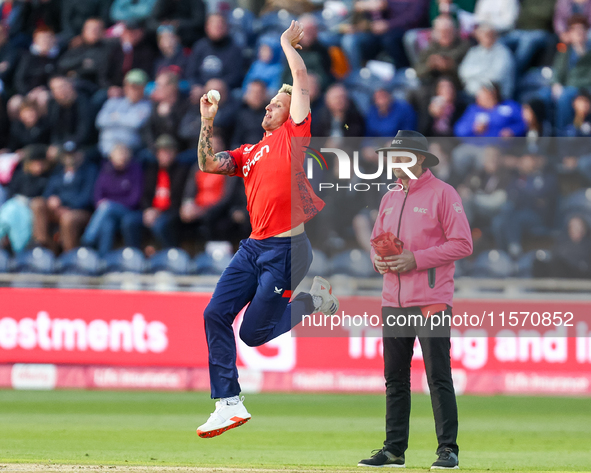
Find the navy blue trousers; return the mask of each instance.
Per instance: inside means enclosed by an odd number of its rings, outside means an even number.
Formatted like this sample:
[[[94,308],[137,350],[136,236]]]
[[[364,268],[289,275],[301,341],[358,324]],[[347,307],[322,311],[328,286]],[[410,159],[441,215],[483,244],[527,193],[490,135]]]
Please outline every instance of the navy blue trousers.
[[[219,279],[211,299],[204,313],[205,329],[209,352],[209,369],[212,399],[238,395],[240,391],[236,361],[236,345],[232,324],[237,315],[248,303],[239,332],[240,338],[249,346],[259,346],[287,332],[301,321],[304,314],[310,314],[314,312],[313,298],[307,293],[300,293],[290,302],[290,294],[305,277],[312,261],[312,250],[307,235],[303,233],[294,237],[280,238],[274,237],[262,240],[247,239],[241,241],[239,249]]]

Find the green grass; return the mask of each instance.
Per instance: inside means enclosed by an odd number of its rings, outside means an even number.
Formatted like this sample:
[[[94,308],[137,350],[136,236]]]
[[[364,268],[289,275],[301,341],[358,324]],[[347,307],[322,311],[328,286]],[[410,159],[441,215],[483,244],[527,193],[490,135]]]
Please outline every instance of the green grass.
[[[73,464],[221,466],[249,468],[319,468],[333,470],[351,467],[382,444],[384,436],[384,397],[375,395],[260,394],[247,396],[247,406],[253,418],[248,424],[214,439],[199,439],[194,429],[206,419],[213,408],[213,403],[205,393],[66,391],[36,392],[0,390],[0,462],[69,463]],[[508,397],[483,397],[463,396],[458,398],[460,417],[460,464],[463,470],[522,471],[591,471],[591,400],[578,398]],[[435,460],[436,441],[429,397],[414,394],[407,467],[425,470]]]

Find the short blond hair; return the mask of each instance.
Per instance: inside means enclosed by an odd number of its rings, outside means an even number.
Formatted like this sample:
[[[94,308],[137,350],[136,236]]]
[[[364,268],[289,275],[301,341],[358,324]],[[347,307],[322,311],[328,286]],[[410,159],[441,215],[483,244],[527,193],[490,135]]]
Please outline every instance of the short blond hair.
[[[279,88],[278,94],[283,93],[285,93],[289,95],[290,97],[292,94],[292,85],[291,85],[284,83],[280,89]]]

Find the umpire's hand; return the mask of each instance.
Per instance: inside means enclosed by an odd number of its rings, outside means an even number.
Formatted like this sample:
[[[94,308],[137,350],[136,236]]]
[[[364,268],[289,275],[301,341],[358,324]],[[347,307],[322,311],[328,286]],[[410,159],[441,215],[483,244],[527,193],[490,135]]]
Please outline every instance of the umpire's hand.
[[[374,265],[378,272],[383,275],[389,271],[400,273],[412,270],[417,267],[414,255],[411,251],[404,249],[400,255],[381,257],[375,254],[374,261]]]

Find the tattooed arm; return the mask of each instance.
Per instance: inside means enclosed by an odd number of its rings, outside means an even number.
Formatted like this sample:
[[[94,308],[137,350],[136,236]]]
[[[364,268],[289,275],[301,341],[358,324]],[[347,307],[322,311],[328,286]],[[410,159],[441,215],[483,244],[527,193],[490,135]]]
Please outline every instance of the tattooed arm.
[[[300,123],[307,117],[310,110],[310,102],[308,80],[307,70],[303,60],[296,49],[302,49],[298,42],[304,37],[304,32],[302,26],[296,21],[292,21],[291,26],[281,35],[281,45],[286,56],[293,79],[293,86],[290,109],[290,115],[295,123]]]
[[[236,163],[228,151],[225,151],[214,154],[212,142],[214,117],[217,112],[218,104],[209,102],[207,95],[203,95],[200,101],[201,121],[201,127],[198,148],[198,159],[199,167],[202,171],[217,174],[234,175],[236,171]]]

